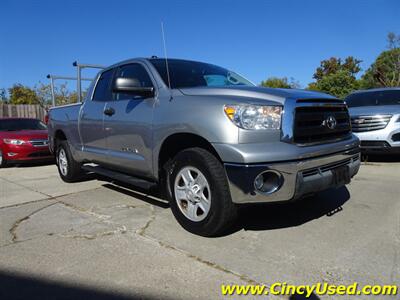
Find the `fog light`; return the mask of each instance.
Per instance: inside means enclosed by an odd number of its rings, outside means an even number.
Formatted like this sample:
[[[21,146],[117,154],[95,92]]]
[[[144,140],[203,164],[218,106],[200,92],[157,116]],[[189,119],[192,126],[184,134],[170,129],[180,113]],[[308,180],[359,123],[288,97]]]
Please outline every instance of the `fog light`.
[[[282,185],[283,181],[283,177],[282,176],[279,172],[271,170],[269,170],[260,174],[255,178],[254,185],[255,189],[259,192],[267,194],[271,194],[279,190]]]
[[[258,175],[255,180],[254,183],[255,187],[257,190],[261,190],[264,184],[264,179],[262,175]]]
[[[14,153],[10,152],[6,154],[10,157],[12,157],[17,155],[17,153]]]

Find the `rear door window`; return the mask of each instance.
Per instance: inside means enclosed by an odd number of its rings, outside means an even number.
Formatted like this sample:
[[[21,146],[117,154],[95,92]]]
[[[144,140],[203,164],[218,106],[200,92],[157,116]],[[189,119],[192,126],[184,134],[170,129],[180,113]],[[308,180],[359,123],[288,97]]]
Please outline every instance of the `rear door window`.
[[[109,70],[102,73],[97,83],[93,97],[94,102],[95,101],[108,101],[112,100],[111,85],[111,83],[113,75],[114,70]]]

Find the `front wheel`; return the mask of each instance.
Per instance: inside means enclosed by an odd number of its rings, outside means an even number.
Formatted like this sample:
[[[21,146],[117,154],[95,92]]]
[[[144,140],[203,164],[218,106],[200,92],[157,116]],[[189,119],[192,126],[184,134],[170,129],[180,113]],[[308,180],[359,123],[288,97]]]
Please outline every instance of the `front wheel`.
[[[188,231],[203,236],[217,236],[223,234],[232,224],[236,218],[237,212],[237,206],[232,202],[227,180],[223,166],[217,158],[205,149],[199,148],[191,148],[178,153],[174,159],[168,172],[168,182],[170,189],[168,194],[172,211],[178,222]]]
[[[69,183],[71,182],[75,182],[81,179],[82,175],[81,165],[75,161],[72,155],[67,141],[63,139],[58,145],[56,153],[56,161],[60,177],[64,181]]]
[[[6,167],[7,163],[7,162],[3,156],[3,153],[1,149],[0,151],[0,168]]]

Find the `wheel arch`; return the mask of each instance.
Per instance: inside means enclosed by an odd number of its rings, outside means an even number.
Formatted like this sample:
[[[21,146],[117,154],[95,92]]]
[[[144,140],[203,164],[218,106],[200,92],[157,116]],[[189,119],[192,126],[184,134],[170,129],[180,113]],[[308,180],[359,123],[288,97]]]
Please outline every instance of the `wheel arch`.
[[[218,160],[222,162],[221,157],[213,146],[208,140],[201,136],[197,134],[191,133],[174,133],[165,138],[161,145],[158,153],[156,162],[155,167],[156,167],[155,174],[157,174],[159,180],[162,178],[164,165],[169,161],[178,153],[183,150],[190,148],[197,147],[202,148],[208,151],[214,155]]]
[[[55,140],[59,139],[57,140],[67,140],[67,138],[63,130],[59,129],[55,131],[54,138]]]
[[[57,129],[54,134],[53,139],[53,152],[56,153],[58,145],[58,142],[63,140],[67,140],[67,136],[66,135],[62,129]]]

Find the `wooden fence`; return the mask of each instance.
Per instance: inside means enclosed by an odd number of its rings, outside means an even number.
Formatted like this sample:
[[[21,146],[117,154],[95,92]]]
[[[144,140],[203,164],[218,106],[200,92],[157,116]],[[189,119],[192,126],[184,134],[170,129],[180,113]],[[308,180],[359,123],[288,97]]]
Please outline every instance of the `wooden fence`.
[[[24,104],[18,105],[6,104],[0,103],[0,118],[15,117],[35,118],[39,119],[43,121],[45,117],[46,113],[46,109],[42,107],[39,105],[30,105]]]

